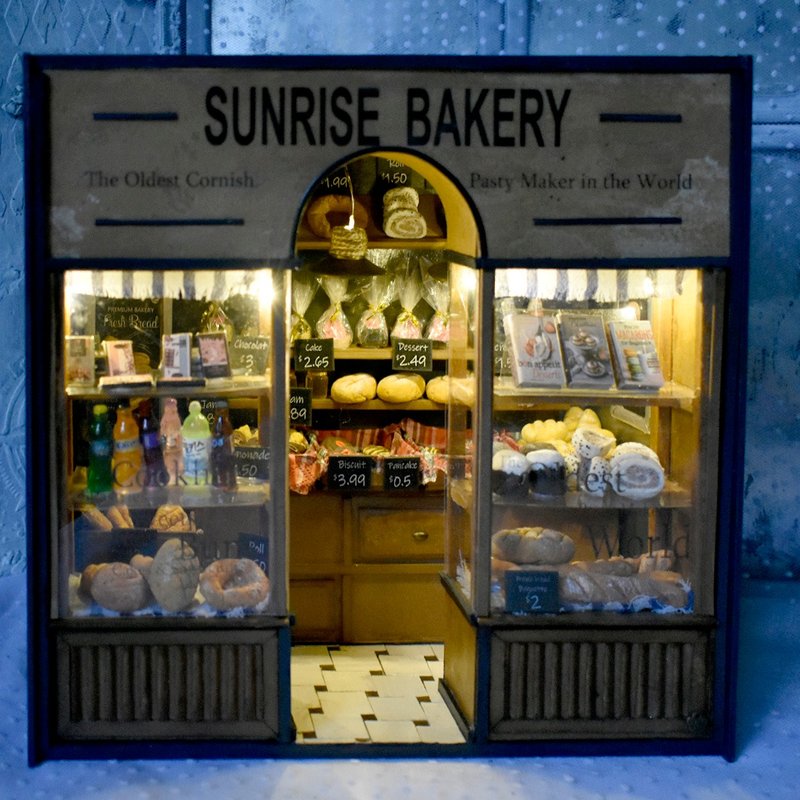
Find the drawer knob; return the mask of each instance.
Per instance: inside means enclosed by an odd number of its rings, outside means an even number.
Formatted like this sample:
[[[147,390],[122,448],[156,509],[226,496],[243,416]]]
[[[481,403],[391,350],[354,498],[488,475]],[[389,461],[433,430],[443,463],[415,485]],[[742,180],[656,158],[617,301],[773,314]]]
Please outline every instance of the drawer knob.
[[[412,537],[415,541],[419,542],[423,542],[429,539],[429,535],[426,531],[420,530],[412,533]]]

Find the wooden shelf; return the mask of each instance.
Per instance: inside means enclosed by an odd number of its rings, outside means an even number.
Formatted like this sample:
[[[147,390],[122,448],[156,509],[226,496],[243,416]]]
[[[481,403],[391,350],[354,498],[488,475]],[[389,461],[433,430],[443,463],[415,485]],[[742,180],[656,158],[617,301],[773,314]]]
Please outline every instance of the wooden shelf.
[[[594,496],[580,491],[568,491],[565,495],[543,498],[528,495],[520,497],[514,497],[492,494],[492,505],[498,507],[528,508],[535,509],[608,510],[631,510],[688,508],[692,506],[691,492],[668,479],[660,495],[642,500],[629,500],[609,490],[602,496]],[[468,480],[458,480],[453,482],[451,489],[451,497],[461,508],[470,509],[472,501],[472,482]]]
[[[228,379],[211,379],[201,386],[146,386],[119,388],[102,388],[95,386],[68,386],[65,391],[68,398],[74,400],[88,400],[93,401],[135,397],[197,397],[202,396],[225,397],[248,397],[267,394],[271,387],[270,379],[263,377],[235,377]]]
[[[264,482],[247,482],[240,478],[235,492],[225,492],[208,487],[190,488],[179,486],[172,486],[156,490],[144,490],[136,493],[121,495],[113,493],[106,497],[89,497],[82,491],[76,491],[71,494],[69,505],[75,512],[90,504],[95,505],[102,511],[115,504],[123,504],[132,510],[148,509],[153,510],[164,504],[180,505],[188,509],[211,508],[228,508],[262,506],[269,502],[270,493],[269,484]]]
[[[555,388],[520,388],[515,386],[510,378],[495,378],[493,411],[513,411],[540,410],[548,408],[560,408],[567,404],[596,406],[619,405],[644,407],[649,406],[670,407],[691,412],[697,399],[697,391],[672,381],[657,391],[643,391],[612,389],[597,390],[591,389]]]
[[[426,399],[421,399],[406,403],[389,403],[379,399],[375,399],[361,403],[338,403],[328,398],[312,399],[312,407],[316,410],[348,410],[371,411],[443,411],[447,407],[442,404]]]

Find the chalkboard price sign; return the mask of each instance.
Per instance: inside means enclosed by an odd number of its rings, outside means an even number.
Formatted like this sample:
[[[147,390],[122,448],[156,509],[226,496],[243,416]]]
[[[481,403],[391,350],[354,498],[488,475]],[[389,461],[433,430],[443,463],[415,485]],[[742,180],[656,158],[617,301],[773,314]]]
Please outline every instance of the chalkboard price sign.
[[[268,573],[268,541],[266,537],[251,534],[241,533],[238,538],[238,554],[239,558],[247,558],[256,562],[265,573]]]
[[[521,615],[541,613],[557,613],[559,609],[558,582],[559,574],[553,571],[539,571],[511,570],[505,572],[506,604],[506,613]]]
[[[257,481],[267,481],[269,478],[269,471],[270,453],[268,448],[262,447],[237,447],[233,449],[236,465],[236,470],[238,478],[250,479]]]
[[[370,487],[372,472],[374,464],[374,459],[370,457],[358,456],[330,456],[328,467],[328,482],[329,488],[342,491],[366,490]]]
[[[420,481],[420,462],[418,457],[404,457],[391,457],[384,459],[384,488],[388,491],[401,491],[418,489]]]
[[[291,426],[310,426],[312,423],[312,408],[311,389],[296,387],[290,388],[289,405],[289,422]]]
[[[239,335],[234,337],[231,346],[231,356],[232,368],[236,373],[251,376],[258,376],[266,374],[269,350],[269,339],[265,336],[247,336]]]
[[[295,370],[300,371],[308,370],[317,371],[334,371],[333,339],[328,338],[324,339],[313,338],[315,339],[299,339],[294,341],[295,357]]]
[[[393,341],[392,368],[399,371],[432,372],[433,368],[432,341],[428,339],[397,339]]]

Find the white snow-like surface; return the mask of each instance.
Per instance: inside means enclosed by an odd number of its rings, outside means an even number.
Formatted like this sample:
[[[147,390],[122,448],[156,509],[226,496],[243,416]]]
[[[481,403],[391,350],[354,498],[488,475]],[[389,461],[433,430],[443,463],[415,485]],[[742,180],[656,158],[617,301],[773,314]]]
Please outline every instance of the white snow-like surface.
[[[742,606],[739,721],[740,755],[734,764],[717,757],[646,757],[405,760],[278,760],[49,762],[30,770],[27,765],[27,719],[25,577],[21,575],[0,578],[0,629],[4,645],[0,654],[0,796],[3,800],[70,799],[154,800],[177,798],[184,800],[229,800],[279,798],[283,800],[353,800],[372,797],[384,800],[468,800],[530,798],[537,800],[758,800],[799,800],[800,791],[800,583],[748,584]]]

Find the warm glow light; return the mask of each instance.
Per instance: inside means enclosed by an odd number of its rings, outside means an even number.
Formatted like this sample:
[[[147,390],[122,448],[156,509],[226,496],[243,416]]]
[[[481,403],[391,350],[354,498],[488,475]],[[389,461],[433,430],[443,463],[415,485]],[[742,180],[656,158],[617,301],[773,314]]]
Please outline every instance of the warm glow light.
[[[262,307],[269,307],[273,304],[274,291],[271,272],[268,270],[258,270],[255,275],[255,279],[252,286],[254,295],[258,298]]]

